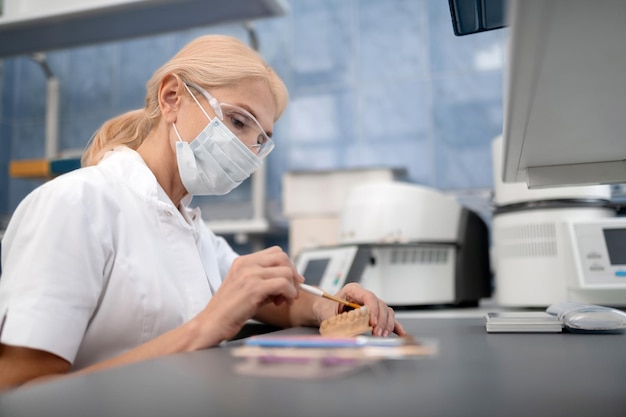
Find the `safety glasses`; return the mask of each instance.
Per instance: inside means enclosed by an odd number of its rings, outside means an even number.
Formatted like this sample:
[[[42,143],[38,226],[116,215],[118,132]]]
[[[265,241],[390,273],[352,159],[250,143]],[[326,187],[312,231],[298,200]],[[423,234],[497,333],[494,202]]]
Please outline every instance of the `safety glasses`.
[[[236,137],[254,153],[260,158],[265,158],[273,149],[275,145],[272,139],[267,135],[262,127],[255,117],[249,112],[241,107],[225,103],[221,103],[207,91],[201,87],[188,81],[185,86],[194,100],[199,106],[207,118],[211,121],[211,118],[200,104],[198,100],[188,87],[191,87],[203,95],[213,109],[216,115]]]

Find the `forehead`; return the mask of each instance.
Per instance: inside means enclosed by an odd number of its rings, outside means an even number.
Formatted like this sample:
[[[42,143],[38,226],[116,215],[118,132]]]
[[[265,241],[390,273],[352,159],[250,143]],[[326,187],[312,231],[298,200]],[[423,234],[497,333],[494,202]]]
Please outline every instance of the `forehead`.
[[[218,99],[218,101],[241,107],[247,110],[254,115],[264,129],[271,132],[276,112],[276,104],[270,89],[265,81],[252,79],[242,81],[232,86],[211,88],[210,93]]]

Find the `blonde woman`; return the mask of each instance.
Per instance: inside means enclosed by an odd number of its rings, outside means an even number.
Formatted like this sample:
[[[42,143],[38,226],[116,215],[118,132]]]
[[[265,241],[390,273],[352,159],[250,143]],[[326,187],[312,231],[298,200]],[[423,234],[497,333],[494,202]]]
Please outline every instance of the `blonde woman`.
[[[2,243],[3,276],[0,280],[0,388],[13,387],[32,380],[74,372],[89,372],[169,354],[207,348],[234,337],[250,318],[278,326],[315,326],[342,310],[336,303],[298,291],[298,284],[304,281],[286,254],[278,246],[241,257],[204,225],[199,210],[188,206],[192,195],[219,195],[229,192],[252,174],[275,145],[271,139],[273,125],[286,107],[288,96],[285,85],[254,51],[232,37],[207,35],[191,42],[154,74],[148,83],[145,108],[124,114],[105,123],[96,133],[82,160],[84,167],[48,182],[28,195],[15,211]],[[370,292],[353,283],[341,289],[339,296],[369,307],[374,335],[405,334],[390,308]]]

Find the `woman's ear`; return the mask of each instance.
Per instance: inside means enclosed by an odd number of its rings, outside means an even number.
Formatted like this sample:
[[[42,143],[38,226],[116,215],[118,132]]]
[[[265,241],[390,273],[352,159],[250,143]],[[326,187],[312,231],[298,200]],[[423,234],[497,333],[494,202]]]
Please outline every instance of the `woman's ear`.
[[[182,81],[179,77],[173,74],[168,74],[162,80],[159,88],[158,97],[159,106],[164,120],[167,122],[171,123],[175,122],[177,118],[177,114],[181,104],[182,95],[184,88]]]

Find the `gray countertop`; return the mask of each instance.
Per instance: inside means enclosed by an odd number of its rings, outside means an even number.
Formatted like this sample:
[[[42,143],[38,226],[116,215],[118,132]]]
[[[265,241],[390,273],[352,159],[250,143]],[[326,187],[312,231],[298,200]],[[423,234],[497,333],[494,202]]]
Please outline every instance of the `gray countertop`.
[[[99,373],[47,382],[0,395],[0,415],[4,417],[23,416],[245,416],[389,416],[393,415],[446,416],[626,416],[626,334],[585,335],[564,333],[536,334],[486,334],[483,319],[471,315],[465,318],[404,317],[400,313],[400,319],[410,334],[437,342],[438,352],[435,356],[413,360],[390,360],[378,362],[341,377],[315,380],[238,375],[234,368],[243,360],[231,356],[231,349],[242,342],[238,341],[222,347],[161,358]],[[317,329],[296,328],[281,332],[289,334],[313,334]]]

